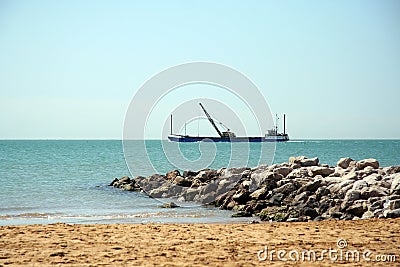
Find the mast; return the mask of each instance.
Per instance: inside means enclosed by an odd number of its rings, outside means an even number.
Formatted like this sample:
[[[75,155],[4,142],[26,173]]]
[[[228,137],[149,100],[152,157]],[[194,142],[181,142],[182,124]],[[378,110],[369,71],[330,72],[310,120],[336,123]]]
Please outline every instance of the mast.
[[[170,133],[172,136],[172,129],[173,125],[172,122],[173,124],[172,119],[172,113],[170,116]]]
[[[284,128],[284,136],[286,133],[286,114],[284,114],[283,126]]]
[[[210,122],[221,138],[222,136],[223,138],[223,135],[219,129],[217,127],[214,121],[204,107],[200,102],[199,104],[203,110],[207,117]]]

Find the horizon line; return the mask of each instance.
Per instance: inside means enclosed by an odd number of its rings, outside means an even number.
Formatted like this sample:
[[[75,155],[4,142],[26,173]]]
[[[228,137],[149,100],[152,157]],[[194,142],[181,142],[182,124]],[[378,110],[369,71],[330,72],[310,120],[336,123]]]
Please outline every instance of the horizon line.
[[[147,139],[130,139],[108,138],[0,138],[0,141],[125,141],[123,140],[130,141],[149,141],[153,140],[158,141],[168,141],[168,139],[149,138]],[[348,141],[355,140],[353,141],[360,140],[394,140],[392,141],[400,140],[400,138],[297,138],[295,139],[290,139],[289,142],[292,141],[320,141],[327,140],[325,141],[334,140],[350,140]]]

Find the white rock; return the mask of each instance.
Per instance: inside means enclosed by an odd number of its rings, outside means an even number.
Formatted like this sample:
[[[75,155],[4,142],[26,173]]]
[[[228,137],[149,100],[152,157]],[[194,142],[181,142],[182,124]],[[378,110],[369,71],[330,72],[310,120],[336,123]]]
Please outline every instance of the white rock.
[[[374,217],[374,213],[370,211],[366,211],[362,216],[362,219],[369,219]]]
[[[361,180],[357,180],[359,181],[354,182],[352,189],[356,190],[360,190],[366,187],[368,187],[368,185],[365,181]]]
[[[374,186],[370,187],[366,187],[361,190],[361,194],[362,198],[367,199],[371,198],[372,197],[379,197],[386,196],[388,190],[380,187]]]
[[[335,169],[335,171],[333,175],[330,176],[343,176],[345,173],[346,171],[347,170],[340,167],[335,167],[334,171]]]
[[[339,193],[339,194],[343,194],[347,195],[347,192],[352,190],[353,185],[351,184],[348,185],[344,187],[340,188]]]
[[[345,180],[358,180],[358,174],[356,172],[352,171],[348,173],[341,177]]]
[[[310,171],[313,177],[317,175],[320,175],[324,177],[329,175],[335,172],[335,170],[328,167],[323,167],[315,166],[310,168]]]
[[[295,169],[290,173],[287,175],[287,178],[299,178],[308,177],[308,172],[307,168],[302,167],[302,168]]]
[[[390,191],[391,194],[395,192],[396,191],[400,191],[400,173],[397,173],[393,175]]]
[[[369,175],[363,178],[363,182],[364,181],[369,185],[374,185],[378,183],[378,179],[379,175],[377,174],[372,174],[370,175]]]
[[[349,167],[350,163],[350,162],[354,161],[354,160],[348,157],[346,158],[342,158],[337,162],[337,166],[343,168],[343,169],[347,169]]]
[[[390,200],[389,203],[389,208],[393,210],[395,209],[399,209],[400,207],[400,199],[396,199],[394,200]]]
[[[242,186],[246,187],[250,187],[250,186],[252,183],[252,181],[250,180],[246,180],[242,182]]]
[[[267,189],[264,187],[262,188],[261,188],[257,190],[250,194],[250,197],[253,199],[259,199],[261,196],[266,194],[267,193]]]
[[[370,158],[369,159],[365,159],[358,161],[356,165],[359,170],[361,170],[368,166],[370,166],[374,168],[374,169],[378,169],[379,167],[379,163],[376,159]]]
[[[355,190],[351,189],[352,190],[348,190],[345,196],[345,200],[352,201],[358,200],[361,196],[361,192],[359,190]]]
[[[289,164],[295,164],[299,163],[303,160],[307,158],[303,156],[299,156],[297,157],[290,157],[289,160]]]
[[[274,168],[274,172],[278,174],[280,174],[284,177],[285,177],[290,173],[291,173],[293,169],[289,167],[280,167],[275,169]]]
[[[340,188],[341,187],[344,187],[354,183],[356,181],[350,180],[345,180],[343,181],[338,184]]]
[[[330,177],[325,177],[324,180],[328,185],[335,183],[333,184],[339,183],[345,181],[340,177],[331,176],[333,177],[328,176]]]
[[[337,193],[341,190],[345,190],[347,191],[350,187],[351,189],[354,182],[353,180],[345,180],[339,183],[334,183],[330,184],[327,188],[328,189],[333,193]],[[326,177],[325,180],[327,179]]]
[[[241,168],[229,168],[222,171],[222,176],[227,177],[235,176],[236,175],[240,175],[247,170],[249,169],[244,167],[243,167]]]

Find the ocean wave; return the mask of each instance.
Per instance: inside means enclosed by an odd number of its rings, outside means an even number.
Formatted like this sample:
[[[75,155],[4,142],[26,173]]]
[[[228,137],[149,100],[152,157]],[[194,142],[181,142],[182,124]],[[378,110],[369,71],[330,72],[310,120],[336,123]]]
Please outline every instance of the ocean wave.
[[[39,218],[44,219],[42,218],[47,218],[51,215],[50,214],[42,213],[33,212],[31,213],[26,213],[16,214],[12,214],[0,215],[0,219],[5,219],[22,218],[28,218],[30,219],[35,218]]]
[[[166,212],[147,212],[131,214],[78,214],[74,215],[70,214],[39,213],[30,213],[12,214],[0,215],[0,220],[21,219],[37,219],[62,220],[66,219],[85,220],[100,219],[105,220],[124,219],[147,218],[194,218],[211,217],[218,214],[217,212],[205,211],[182,212],[172,211]]]

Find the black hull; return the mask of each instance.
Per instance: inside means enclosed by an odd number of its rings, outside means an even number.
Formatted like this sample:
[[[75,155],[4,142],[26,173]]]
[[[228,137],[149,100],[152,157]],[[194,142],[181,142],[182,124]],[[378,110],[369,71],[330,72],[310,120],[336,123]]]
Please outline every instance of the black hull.
[[[169,135],[168,138],[170,141],[177,142],[201,142],[199,141],[208,142],[284,142],[289,140],[288,136],[284,136],[268,137],[269,138],[263,137],[230,137],[232,138],[226,137],[227,138],[221,137],[198,137],[194,136],[176,135]]]

